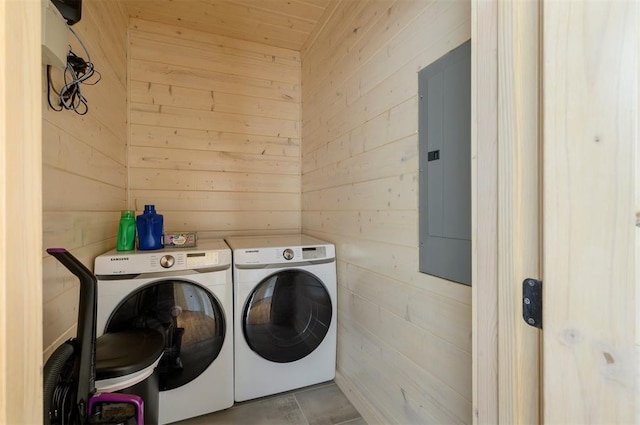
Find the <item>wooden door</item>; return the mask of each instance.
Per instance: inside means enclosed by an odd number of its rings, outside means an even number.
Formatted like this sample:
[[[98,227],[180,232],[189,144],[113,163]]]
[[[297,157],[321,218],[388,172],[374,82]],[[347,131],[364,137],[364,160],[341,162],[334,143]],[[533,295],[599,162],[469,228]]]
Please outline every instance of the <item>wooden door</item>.
[[[42,259],[41,170],[41,70],[41,2],[33,0],[25,1],[0,0],[0,233],[2,237],[0,244],[0,380],[0,424],[31,424],[42,423]]]
[[[473,221],[474,389],[474,423],[625,424],[640,423],[640,287],[640,213],[639,93],[640,7],[636,1],[472,2],[473,86],[472,148],[474,212]],[[521,292],[516,286],[524,274],[544,279],[544,331],[523,328],[518,303]],[[537,344],[536,335],[542,336],[542,344]],[[538,347],[543,354],[537,359]]]
[[[638,1],[545,1],[543,5],[543,54],[542,58],[543,86],[543,279],[544,283],[543,378],[543,420],[545,424],[640,424],[639,363],[639,289],[637,248],[639,235],[636,213],[639,205],[638,162],[639,111],[638,104],[640,25]]]

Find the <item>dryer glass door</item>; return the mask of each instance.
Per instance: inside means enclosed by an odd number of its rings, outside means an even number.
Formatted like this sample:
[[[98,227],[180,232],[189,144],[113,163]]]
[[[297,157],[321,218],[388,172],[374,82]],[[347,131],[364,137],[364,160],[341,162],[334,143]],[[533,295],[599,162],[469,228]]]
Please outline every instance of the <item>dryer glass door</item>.
[[[322,282],[314,275],[303,270],[284,270],[267,277],[257,285],[249,296],[242,315],[242,325],[245,339],[252,350],[265,359],[280,363],[292,362],[303,358],[311,353],[320,345],[328,331],[332,317],[332,305],[330,295]]]
[[[185,280],[173,279],[165,279],[145,286],[130,295],[114,310],[107,324],[105,333],[135,328],[151,328],[160,331],[165,337],[165,350],[158,367],[160,386],[160,390],[168,390],[182,386],[196,378],[214,361],[220,352],[225,338],[225,325],[224,312],[220,303],[215,296],[201,286]]]

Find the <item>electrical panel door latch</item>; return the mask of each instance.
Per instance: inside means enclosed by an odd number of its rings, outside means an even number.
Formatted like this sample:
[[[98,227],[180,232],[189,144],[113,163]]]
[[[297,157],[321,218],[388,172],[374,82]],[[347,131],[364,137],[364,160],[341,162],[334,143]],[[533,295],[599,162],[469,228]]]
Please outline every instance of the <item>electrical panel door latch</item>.
[[[523,309],[523,318],[527,324],[537,328],[542,329],[542,281],[530,278],[528,278],[523,281],[522,303]]]
[[[435,150],[433,151],[429,151],[428,154],[428,161],[440,160],[440,150]]]

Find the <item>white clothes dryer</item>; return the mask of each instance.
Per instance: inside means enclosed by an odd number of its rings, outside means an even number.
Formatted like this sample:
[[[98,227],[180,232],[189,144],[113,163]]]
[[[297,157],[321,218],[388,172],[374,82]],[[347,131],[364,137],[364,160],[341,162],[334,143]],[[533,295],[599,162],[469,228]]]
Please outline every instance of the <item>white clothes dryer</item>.
[[[226,239],[233,252],[234,298],[235,372],[235,401],[243,401],[331,380],[335,377],[337,321],[337,289],[334,245],[305,235],[283,235],[285,236],[231,237]]]
[[[233,295],[230,249],[223,240],[198,240],[198,246],[191,248],[167,248],[151,251],[108,252],[96,258],[94,272],[98,280],[97,313],[97,334],[139,328],[152,328],[162,332],[165,340],[164,353],[157,368],[160,383],[159,406],[159,424],[165,424],[228,408],[233,405]]]

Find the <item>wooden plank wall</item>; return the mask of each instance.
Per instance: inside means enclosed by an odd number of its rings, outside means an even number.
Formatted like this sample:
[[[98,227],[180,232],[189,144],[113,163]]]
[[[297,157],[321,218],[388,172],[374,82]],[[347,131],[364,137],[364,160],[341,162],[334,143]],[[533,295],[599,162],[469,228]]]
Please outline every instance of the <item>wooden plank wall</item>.
[[[45,90],[42,97],[43,113],[42,167],[43,177],[43,249],[50,247],[63,247],[68,249],[86,265],[92,269],[95,256],[114,247],[120,210],[127,207],[126,183],[127,103],[126,98],[127,70],[127,32],[128,20],[117,3],[98,0],[84,0],[81,21],[73,26],[87,48],[95,67],[101,73],[101,81],[94,86],[82,85],[82,91],[88,102],[88,113],[82,116],[70,111],[54,112],[48,106],[46,100],[46,80],[42,82]],[[75,334],[78,300],[78,280],[49,255],[43,252],[43,345],[45,358],[62,342]],[[85,59],[86,55],[73,36],[69,33],[69,40],[74,52]],[[59,90],[61,80],[61,70],[53,69],[52,76]]]
[[[300,231],[300,53],[295,51],[141,20],[132,19],[130,34],[130,106],[131,132],[129,158],[131,206],[140,212],[146,204],[155,204],[158,212],[164,214],[165,230],[182,231],[197,230],[200,237]]]
[[[337,248],[339,295],[338,362],[339,384],[358,401],[368,423],[472,423],[471,291],[469,287],[418,273],[418,227],[417,194],[418,158],[417,115],[418,71],[469,39],[471,7],[468,1],[337,1],[331,3],[319,27],[302,53],[303,108],[302,181],[302,231],[336,243]]]

